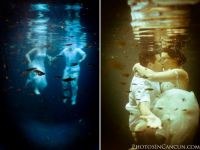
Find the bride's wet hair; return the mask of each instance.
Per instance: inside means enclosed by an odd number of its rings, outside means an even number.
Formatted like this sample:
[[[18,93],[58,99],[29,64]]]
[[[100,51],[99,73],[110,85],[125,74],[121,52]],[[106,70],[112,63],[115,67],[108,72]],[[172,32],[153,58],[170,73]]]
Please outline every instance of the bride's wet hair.
[[[167,48],[162,51],[168,53],[168,54],[172,59],[176,59],[177,60],[177,64],[180,66],[181,66],[186,63],[187,60],[182,50],[180,50],[176,48]]]

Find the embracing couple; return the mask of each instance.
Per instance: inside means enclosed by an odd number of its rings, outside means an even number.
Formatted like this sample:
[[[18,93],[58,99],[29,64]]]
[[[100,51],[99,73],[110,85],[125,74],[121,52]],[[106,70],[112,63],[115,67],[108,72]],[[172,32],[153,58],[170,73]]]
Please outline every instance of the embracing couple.
[[[181,130],[185,129],[187,132],[188,128],[187,124],[190,123],[194,126],[198,125],[199,111],[197,102],[195,96],[192,92],[187,92],[188,88],[189,80],[188,74],[182,67],[186,60],[185,56],[180,50],[172,49],[166,49],[161,52],[155,51],[142,51],[139,55],[139,63],[135,64],[133,68],[134,74],[131,84],[129,96],[129,101],[126,105],[126,110],[130,111],[129,121],[129,125],[130,129],[133,134],[139,132],[145,131],[147,127],[155,129],[161,133],[166,139],[170,133],[165,133],[166,129],[170,130],[173,128],[178,131],[177,126],[182,121],[184,127]],[[191,117],[193,120],[193,124],[192,123]],[[167,122],[171,120],[171,123]],[[173,120],[177,120],[174,123]]]

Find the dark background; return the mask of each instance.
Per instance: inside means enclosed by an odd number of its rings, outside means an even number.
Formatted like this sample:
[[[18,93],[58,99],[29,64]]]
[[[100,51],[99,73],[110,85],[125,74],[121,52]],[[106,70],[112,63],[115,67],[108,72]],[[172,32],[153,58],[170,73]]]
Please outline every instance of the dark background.
[[[99,64],[99,15],[99,2],[96,0],[82,0],[84,1],[52,0],[9,0],[5,1],[1,1],[0,10],[0,150],[4,150],[23,149],[27,150],[36,149],[51,149],[62,150],[68,149],[72,150],[79,149],[86,149],[90,150],[98,149],[99,145]],[[10,48],[10,44],[15,45],[15,49],[13,53],[24,46],[24,32],[26,31],[26,27],[25,23],[28,15],[28,6],[33,3],[46,3],[50,5],[58,5],[73,4],[77,2],[81,3],[83,7],[82,12],[81,23],[87,30],[87,42],[89,46],[85,49],[87,56],[86,60],[81,65],[81,74],[79,80],[79,86],[78,102],[76,106],[72,108],[69,103],[63,104],[59,99],[52,99],[55,95],[58,85],[53,85],[54,81],[50,82],[51,87],[47,88],[42,97],[33,97],[27,96],[28,91],[23,88],[24,84],[24,78],[21,78],[19,72],[24,69],[20,68],[18,73],[13,70],[19,66],[18,61],[19,61],[20,53],[12,54],[12,49]],[[58,124],[66,124],[77,129],[75,139],[73,142],[73,135],[68,137],[72,142],[68,142],[59,146],[52,146],[53,140],[45,145],[33,142],[24,132],[21,126],[25,128],[34,128],[34,125],[29,127],[29,124],[26,124],[29,120],[42,122],[46,126],[55,126],[55,130]],[[11,85],[15,88],[8,92],[7,90]],[[56,72],[49,67],[50,69],[50,74]],[[55,14],[54,17],[60,18],[59,14]],[[58,127],[58,132],[63,129]],[[4,68],[4,64],[6,64],[6,69]],[[8,79],[4,78],[8,75]],[[52,17],[54,14],[52,11]]]
[[[131,21],[130,10],[126,0],[119,0],[117,1],[113,0],[105,1],[107,0],[102,0],[101,9],[102,14],[101,19],[102,26],[101,27],[101,33],[102,41],[101,39],[102,54],[101,52],[102,64],[101,73],[102,83],[101,87],[102,91],[101,93],[102,101],[101,109],[102,115],[102,133],[101,137],[102,141],[102,150],[109,150],[113,149],[118,150],[124,150],[130,148],[133,143],[133,139],[128,126],[128,113],[125,109],[125,105],[128,101],[128,96],[130,85],[131,80],[133,75],[131,72],[132,65],[138,62],[138,53],[140,50],[140,45],[133,40],[134,38],[130,24]],[[192,6],[191,19],[189,30],[189,34],[188,41],[184,49],[185,54],[187,58],[187,62],[184,67],[188,72],[190,79],[190,87],[194,92],[199,102],[200,99],[200,88],[199,84],[200,78],[200,71],[199,67],[200,63],[200,53],[199,49],[200,45],[199,41],[200,37],[200,6],[199,4],[195,6]],[[200,144],[199,136],[200,132],[198,131],[194,140],[194,144]]]

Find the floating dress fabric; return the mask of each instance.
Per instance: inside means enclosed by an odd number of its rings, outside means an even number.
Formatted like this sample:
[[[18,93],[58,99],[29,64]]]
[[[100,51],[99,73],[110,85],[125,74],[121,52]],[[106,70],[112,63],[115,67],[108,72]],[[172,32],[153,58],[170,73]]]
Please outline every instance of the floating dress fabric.
[[[199,106],[196,98],[193,92],[188,92],[188,91],[176,88],[172,88],[167,90],[161,94],[159,98],[155,99],[155,104],[152,108],[152,112],[154,112],[161,120],[163,125],[163,129],[157,130],[158,134],[159,132],[164,135],[166,139],[165,143],[168,144],[191,144],[196,131],[198,126],[199,118]]]

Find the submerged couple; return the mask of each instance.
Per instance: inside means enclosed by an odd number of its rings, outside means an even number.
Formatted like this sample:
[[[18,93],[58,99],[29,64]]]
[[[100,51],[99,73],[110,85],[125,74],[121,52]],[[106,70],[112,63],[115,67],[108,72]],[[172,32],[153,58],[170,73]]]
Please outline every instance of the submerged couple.
[[[126,110],[130,111],[129,121],[129,125],[130,129],[133,134],[139,132],[144,131],[148,127],[162,130],[164,125],[162,120],[169,120],[174,117],[175,119],[178,115],[183,116],[192,115],[194,114],[180,114],[184,111],[181,111],[177,116],[174,112],[170,112],[173,107],[173,111],[177,111],[179,107],[184,107],[186,113],[190,108],[192,112],[196,113],[196,120],[198,123],[198,118],[199,114],[197,114],[199,110],[197,102],[193,92],[188,92],[188,87],[189,79],[188,74],[182,67],[186,60],[185,56],[181,51],[177,50],[169,49],[171,50],[163,50],[162,52],[152,51],[144,51],[140,53],[139,58],[139,63],[135,64],[133,68],[134,74],[131,84],[129,96],[129,101],[126,105]],[[174,105],[174,103],[181,104],[181,106]],[[187,103],[193,103],[190,107]],[[186,100],[186,104],[182,104],[181,102],[185,102]],[[173,117],[170,113],[174,113]],[[195,121],[194,125],[198,124]],[[174,123],[175,126],[179,124]],[[180,121],[177,118],[177,122]],[[167,136],[164,133],[163,136]],[[155,107],[158,108],[156,111]],[[196,108],[191,108],[194,106]],[[184,123],[187,124],[187,122]]]
[[[28,66],[29,68],[33,68],[31,72],[30,71],[29,76],[27,80],[26,85],[30,84],[34,88],[34,92],[36,95],[40,95],[42,90],[47,87],[47,83],[45,71],[45,61],[47,57],[50,62],[52,62],[55,60],[60,57],[64,57],[65,59],[65,69],[64,69],[62,78],[63,92],[64,96],[63,97],[63,101],[65,104],[67,100],[71,99],[71,104],[74,105],[76,104],[76,100],[78,88],[78,79],[80,71],[80,63],[86,58],[86,54],[83,50],[79,48],[74,46],[70,46],[61,51],[59,54],[54,57],[49,56],[46,52],[47,52],[47,48],[44,46],[39,46],[35,48],[34,48],[27,53],[26,57],[28,61]],[[44,74],[38,74],[38,72],[42,72]],[[33,71],[36,70],[37,68],[37,71]]]

